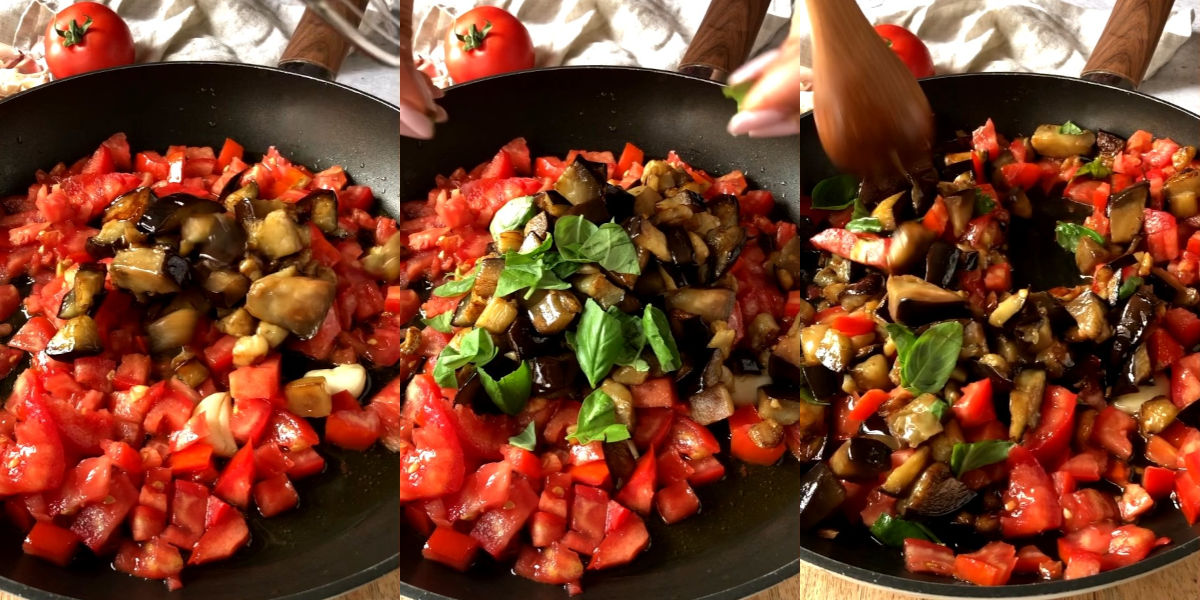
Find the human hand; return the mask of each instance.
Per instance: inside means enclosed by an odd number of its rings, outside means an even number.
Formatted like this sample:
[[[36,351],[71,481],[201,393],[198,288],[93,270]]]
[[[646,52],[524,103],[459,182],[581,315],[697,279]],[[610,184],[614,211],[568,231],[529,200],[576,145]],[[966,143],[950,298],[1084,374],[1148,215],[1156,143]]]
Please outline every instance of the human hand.
[[[445,111],[433,101],[443,96],[443,92],[433,84],[429,76],[417,69],[414,63],[406,61],[400,68],[400,135],[421,139],[429,139],[433,136],[434,122],[446,122],[447,116]]]
[[[729,78],[728,84],[733,85],[749,81],[755,81],[741,103],[739,112],[732,117],[728,125],[728,132],[733,135],[748,135],[752,137],[772,137],[799,134],[800,93],[812,89],[812,70],[800,64],[798,39],[794,25],[792,32],[780,48],[763,53],[736,70]]]

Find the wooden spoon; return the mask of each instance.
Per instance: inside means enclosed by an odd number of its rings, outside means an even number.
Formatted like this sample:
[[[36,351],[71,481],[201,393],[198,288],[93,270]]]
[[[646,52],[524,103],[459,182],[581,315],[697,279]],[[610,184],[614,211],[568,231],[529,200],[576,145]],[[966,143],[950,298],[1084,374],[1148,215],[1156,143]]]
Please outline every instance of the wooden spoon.
[[[887,179],[919,170],[929,164],[934,130],[932,110],[916,79],[876,32],[853,0],[806,0],[812,28],[814,95],[814,116],[821,144],[833,163],[841,169],[867,179]]]

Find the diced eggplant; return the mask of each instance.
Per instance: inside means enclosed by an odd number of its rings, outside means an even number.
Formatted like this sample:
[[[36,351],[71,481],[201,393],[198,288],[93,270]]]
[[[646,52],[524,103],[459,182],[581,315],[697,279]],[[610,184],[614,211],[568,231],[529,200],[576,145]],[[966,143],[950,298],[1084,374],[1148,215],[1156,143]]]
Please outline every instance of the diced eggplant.
[[[1014,388],[1009,395],[1010,426],[1009,431],[1009,438],[1013,440],[1020,440],[1027,428],[1037,425],[1039,418],[1039,413],[1046,382],[1046,371],[1039,369],[1024,369],[1018,373],[1014,380]]]
[[[812,411],[811,407],[818,407],[822,406],[804,401],[797,390],[790,390],[781,386],[766,385],[758,388],[757,393],[756,405],[759,416],[764,419],[769,418],[784,426],[798,423],[804,415]]]
[[[1163,188],[1171,211],[1177,218],[1190,218],[1200,213],[1200,174],[1200,170],[1188,168],[1168,178]]]
[[[538,395],[549,395],[573,392],[573,386],[580,372],[574,355],[564,355],[562,356],[539,356],[526,360],[530,366],[533,394]]]
[[[828,465],[823,462],[818,462],[810,468],[800,480],[800,524],[802,532],[808,530],[832,515],[841,507],[846,495],[845,490]]]
[[[603,189],[603,199],[609,213],[617,222],[621,222],[633,215],[635,200],[634,196],[621,187],[617,185],[606,183]]]
[[[1160,396],[1141,404],[1138,413],[1139,432],[1146,437],[1160,433],[1175,421],[1180,412],[1179,408],[1165,396]]]
[[[186,260],[161,248],[131,248],[116,252],[111,265],[111,274],[114,285],[134,293],[164,294],[178,292],[181,285],[188,279],[189,265]]]
[[[1112,133],[1102,130],[1097,130],[1096,135],[1096,142],[1099,156],[1105,158],[1113,158],[1124,150],[1126,140]]]
[[[248,240],[249,246],[270,259],[279,259],[293,254],[303,249],[305,245],[300,236],[297,225],[288,214],[285,209],[278,209],[270,212],[261,220],[250,221],[245,223],[248,234]]]
[[[174,372],[175,377],[194,389],[199,387],[209,378],[210,374],[208,370],[200,360],[195,359],[191,359],[176,368]]]
[[[103,218],[104,223],[116,220],[129,221],[136,224],[146,210],[156,199],[149,187],[139,187],[116,198],[105,210]]]
[[[850,439],[843,443],[828,461],[831,469],[836,476],[842,479],[852,479],[873,478],[890,469],[891,465],[890,458],[892,450],[881,441],[871,438],[859,436]]]
[[[258,198],[259,190],[257,183],[254,181],[250,181],[245,185],[226,195],[221,199],[223,204],[228,211],[233,211],[239,220],[254,218],[250,203]],[[235,181],[241,178],[234,178]]]
[[[988,318],[988,322],[992,327],[1001,328],[1011,318],[1022,309],[1028,296],[1028,289],[1022,289],[1014,293],[1010,294],[998,303]]]
[[[103,264],[95,263],[88,263],[81,266],[76,273],[73,286],[69,292],[64,296],[59,308],[58,319],[68,319],[87,314],[93,314],[98,307],[105,292],[104,284],[107,270]]]
[[[326,280],[294,275],[294,269],[289,268],[263,277],[253,282],[247,295],[246,308],[253,316],[286,328],[301,339],[307,339],[316,333],[332,305],[336,291],[336,285]]]
[[[502,341],[506,349],[517,353],[518,357],[522,359],[558,353],[562,349],[560,336],[546,335],[540,333],[535,329],[527,312],[519,310],[513,321],[505,332]]]
[[[1122,309],[1113,333],[1113,342],[1109,360],[1109,365],[1124,365],[1131,356],[1134,350],[1143,342],[1150,324],[1155,320],[1158,301],[1144,289],[1140,289],[1131,295]]]
[[[672,256],[668,248],[667,236],[648,219],[637,217],[630,224],[630,237],[635,246],[648,252],[653,255],[661,261],[672,261]]]
[[[510,327],[518,312],[516,301],[498,297],[491,297],[487,302],[475,321],[474,325],[495,334],[502,334]]]
[[[854,357],[854,350],[850,337],[830,326],[824,333],[816,349],[816,356],[821,365],[833,372],[838,373],[846,371]]]
[[[879,220],[884,231],[893,231],[902,219],[897,218],[898,207],[905,205],[903,201],[907,193],[906,191],[900,191],[885,198],[878,203],[871,211],[871,216]]]
[[[144,241],[145,235],[138,231],[133,222],[124,220],[112,220],[104,223],[98,233],[86,241],[85,250],[94,258],[112,257],[116,251],[126,248],[133,244]]]
[[[486,298],[491,297],[494,293],[498,283],[499,278],[504,268],[505,263],[503,258],[495,257],[483,258],[479,263],[480,267],[476,275],[475,281],[472,287],[472,291],[481,297]]]
[[[1108,257],[1108,253],[1104,245],[1087,236],[1081,236],[1075,252],[1075,263],[1081,274],[1090,274],[1095,272],[1095,268],[1106,261]]]
[[[392,235],[384,244],[372,247],[367,252],[362,259],[362,263],[364,271],[387,282],[395,281],[400,275],[403,269],[403,261],[409,252],[399,235]]]
[[[908,499],[908,510],[922,516],[933,517],[940,517],[952,514],[960,510],[975,498],[976,493],[952,475],[950,469],[945,463],[935,462],[926,468],[914,485]]]
[[[724,321],[728,320],[732,312],[736,296],[732,290],[724,288],[703,288],[683,287],[666,294],[666,302],[670,308],[701,317],[705,322]]]
[[[1111,197],[1107,206],[1107,214],[1110,221],[1110,235],[1113,243],[1126,243],[1132,241],[1141,230],[1150,186],[1145,182],[1140,182],[1122,190]],[[1091,274],[1092,270],[1084,271],[1080,273]],[[1088,239],[1085,235],[1080,239]]]
[[[565,215],[574,215],[579,216],[597,225],[609,222],[612,218],[603,199],[599,198],[572,206],[566,211]]]
[[[722,277],[740,255],[746,236],[739,223],[740,206],[736,197],[731,195],[722,195],[710,201],[708,209],[720,222],[720,226],[709,231],[704,239],[711,250],[706,272],[702,273],[706,281],[714,281]]]
[[[549,231],[549,217],[545,211],[540,211],[527,221],[521,233],[520,240],[531,234],[544,238]]]
[[[776,354],[772,354],[768,359],[767,364],[767,371],[775,384],[791,389],[795,389],[801,385],[806,381],[806,376],[801,367]]]
[[[235,306],[241,302],[248,292],[251,281],[241,273],[226,269],[216,269],[210,271],[204,279],[202,285],[218,305],[227,308]]]
[[[45,349],[46,355],[59,360],[72,360],[76,358],[98,354],[104,350],[96,322],[89,315],[80,315],[69,320],[62,326],[48,342]]]
[[[524,303],[535,330],[542,334],[557,334],[565,330],[582,310],[582,305],[575,295],[565,290],[538,290]]]
[[[902,463],[890,472],[881,487],[882,491],[897,497],[914,482],[923,471],[929,459],[931,452],[930,446],[926,445],[919,448]]]
[[[283,389],[289,411],[298,416],[310,418],[328,417],[332,410],[332,399],[325,386],[325,379],[321,377],[304,377],[287,383]]]
[[[625,298],[626,294],[625,290],[614,284],[602,273],[594,273],[586,275],[580,275],[573,278],[572,283],[575,289],[596,301],[604,309],[619,305]]]
[[[183,308],[169,313],[152,322],[146,326],[151,351],[157,354],[175,350],[188,344],[194,337],[196,327],[200,317],[200,312],[193,308]]]
[[[338,209],[337,197],[334,191],[318,189],[297,201],[293,209],[303,215],[321,231],[326,234],[335,232],[339,226],[337,213]]]
[[[888,374],[890,367],[888,360],[881,354],[875,354],[853,366],[849,372],[858,390],[862,391],[879,388],[886,388],[889,384]]]
[[[927,253],[935,237],[932,231],[915,221],[908,221],[899,225],[891,237],[887,258],[888,269],[892,273],[908,273],[924,262]]]
[[[566,214],[567,210],[573,205],[564,196],[557,191],[553,190],[548,190],[534,195],[534,205],[540,210],[546,213],[550,217],[557,218]],[[547,231],[540,231],[538,235],[543,237]],[[527,236],[530,230],[527,228],[525,232]]]
[[[931,394],[922,394],[888,417],[888,426],[893,437],[904,442],[910,447],[917,447],[923,442],[935,436],[943,431],[941,421],[933,411],[933,405],[940,400]]]
[[[196,214],[223,212],[223,206],[216,202],[188,194],[176,193],[160,198],[153,202],[146,208],[137,222],[137,226],[140,231],[149,235],[158,235],[178,230],[186,219]]]
[[[954,194],[946,196],[944,198],[954,239],[960,238],[965,232],[968,225],[971,220],[975,210],[976,195],[975,188],[970,188]]]
[[[184,221],[181,227],[180,255],[189,255],[193,249],[198,249],[201,258],[225,264],[234,264],[245,253],[246,233],[242,226],[228,215],[216,213],[205,213],[191,216]]]
[[[253,335],[256,327],[256,321],[244,307],[236,309],[217,320],[215,327],[222,333],[236,337],[243,337]]]
[[[689,397],[688,401],[691,418],[698,423],[706,426],[729,418],[734,412],[735,407],[731,393],[726,386],[718,384],[705,387]]]
[[[1067,158],[1080,155],[1088,155],[1096,141],[1096,135],[1088,130],[1084,130],[1079,134],[1072,134],[1060,133],[1060,125],[1044,124],[1037,127],[1031,139],[1031,144],[1039,154],[1053,158]]]
[[[577,157],[574,162],[568,165],[555,183],[554,189],[564,197],[573,205],[577,206],[592,201],[602,201],[603,186],[607,178],[607,169],[604,164],[596,163]]]
[[[887,301],[889,313],[893,321],[913,328],[933,322],[970,316],[965,299],[957,293],[943,288],[912,275],[892,275],[887,282]]]
[[[463,297],[456,308],[451,324],[456,327],[472,327],[483,311],[487,304],[488,299],[472,293]]]
[[[1148,280],[1156,296],[1176,305],[1193,307],[1200,303],[1200,293],[1193,287],[1184,285],[1175,274],[1157,266],[1150,269],[1153,277]]]

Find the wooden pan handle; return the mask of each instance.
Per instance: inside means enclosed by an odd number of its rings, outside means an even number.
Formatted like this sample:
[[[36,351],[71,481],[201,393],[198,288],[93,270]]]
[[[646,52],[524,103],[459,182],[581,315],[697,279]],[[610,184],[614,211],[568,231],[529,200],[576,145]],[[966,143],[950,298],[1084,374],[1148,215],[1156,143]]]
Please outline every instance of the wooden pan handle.
[[[338,72],[350,48],[349,42],[335,29],[310,8],[306,9],[277,65],[282,69],[326,79],[333,79]],[[357,24],[368,0],[349,0],[360,12],[355,12],[351,7],[338,0],[333,0],[333,9],[352,23]]]
[[[679,72],[689,75],[722,81],[748,57],[766,14],[770,0],[712,0],[700,25],[679,66]]]
[[[1163,30],[1174,0],[1117,0],[1106,26],[1082,73],[1082,78],[1133,90],[1141,83]]]

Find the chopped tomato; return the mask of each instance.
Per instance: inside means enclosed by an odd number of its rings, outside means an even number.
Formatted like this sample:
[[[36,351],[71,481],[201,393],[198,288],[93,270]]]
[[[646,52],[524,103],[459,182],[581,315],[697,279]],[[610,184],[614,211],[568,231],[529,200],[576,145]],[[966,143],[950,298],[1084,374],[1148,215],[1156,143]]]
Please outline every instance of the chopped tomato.
[[[1008,459],[1009,475],[1009,485],[1004,494],[1004,508],[1000,518],[1005,537],[1013,538],[1027,536],[1057,528],[1061,525],[1063,517],[1052,482],[1035,458],[1034,454],[1022,446],[1015,446],[1010,451]]]
[[[929,573],[946,576],[953,576],[955,572],[955,556],[953,550],[945,546],[924,540],[913,538],[904,539],[904,554],[906,570],[913,573]]]
[[[1056,458],[1067,446],[1074,430],[1076,401],[1076,395],[1062,386],[1050,385],[1046,389],[1040,412],[1040,421],[1036,428],[1026,434],[1025,445],[1044,466]],[[1200,362],[1200,354],[1196,359]]]
[[[954,402],[952,409],[960,425],[964,427],[977,427],[996,420],[991,381],[988,377],[963,387],[959,398]]]
[[[1002,542],[991,542],[978,551],[973,553],[961,554],[955,557],[955,578],[979,585],[991,586],[1007,584],[1017,564],[1016,550],[1012,545]]]
[[[464,571],[472,564],[479,548],[479,543],[470,536],[459,532],[450,527],[438,526],[428,538],[422,551],[423,556],[450,566],[460,571]]]
[[[786,450],[786,445],[781,441],[774,446],[765,448],[759,445],[750,434],[750,429],[762,421],[758,414],[757,409],[753,406],[742,406],[737,409],[729,419],[731,452],[734,456],[747,463],[765,465],[773,464],[779,460]]]

